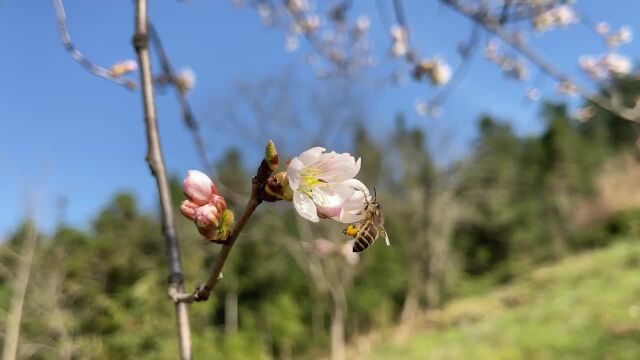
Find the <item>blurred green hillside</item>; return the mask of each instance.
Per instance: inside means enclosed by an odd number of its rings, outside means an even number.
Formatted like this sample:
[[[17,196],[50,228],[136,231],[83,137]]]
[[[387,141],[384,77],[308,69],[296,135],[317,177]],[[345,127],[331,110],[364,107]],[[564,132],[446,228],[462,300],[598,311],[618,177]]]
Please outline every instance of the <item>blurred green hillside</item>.
[[[432,311],[411,327],[387,332],[362,342],[361,347],[366,343],[370,348],[359,352],[354,358],[361,359],[623,359],[640,359],[640,285],[638,274],[640,263],[640,243],[631,240],[607,248],[570,257],[555,264],[541,267],[517,279],[513,284],[501,287],[484,295],[456,300],[440,311]]]

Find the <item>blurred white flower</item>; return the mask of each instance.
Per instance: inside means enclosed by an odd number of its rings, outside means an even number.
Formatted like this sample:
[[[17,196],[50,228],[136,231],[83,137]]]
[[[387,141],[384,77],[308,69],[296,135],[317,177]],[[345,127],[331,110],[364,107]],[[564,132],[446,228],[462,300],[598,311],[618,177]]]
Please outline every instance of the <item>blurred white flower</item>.
[[[181,90],[186,92],[190,91],[195,87],[196,79],[196,74],[191,68],[185,67],[178,71],[175,78],[176,84]]]
[[[285,50],[289,52],[293,52],[297,50],[298,49],[300,44],[299,41],[298,37],[295,35],[294,35],[289,34],[285,35],[285,42],[284,47],[285,45]]]
[[[606,41],[608,46],[613,47],[617,47],[621,45],[629,43],[632,41],[633,37],[632,29],[630,27],[625,25],[620,28],[617,32],[607,36]]]
[[[414,77],[418,79],[422,78],[423,74],[427,76],[433,85],[439,86],[448,83],[451,78],[452,74],[451,69],[448,64],[438,57],[434,57],[434,58],[422,60],[414,69]]]
[[[415,100],[414,107],[417,114],[421,116],[425,116],[428,115],[428,105],[423,99],[419,98]]]
[[[538,89],[536,88],[530,88],[526,93],[526,98],[529,100],[534,102],[539,100],[540,98],[540,93]]]
[[[559,6],[555,8],[554,16],[557,25],[565,27],[572,24],[578,22],[578,17],[574,10],[570,5],[565,4]]]
[[[576,95],[578,91],[578,89],[576,85],[570,81],[566,80],[557,84],[556,89],[557,92],[561,94],[568,95]]]
[[[273,26],[274,22],[274,18],[273,11],[271,7],[271,6],[264,2],[259,2],[256,6],[257,11],[263,25],[268,27]]]
[[[366,32],[369,30],[370,26],[370,21],[369,17],[365,15],[362,15],[357,18],[356,22],[356,26],[357,32],[361,33],[361,34]]]
[[[605,67],[612,73],[618,75],[628,75],[631,71],[632,64],[629,58],[625,56],[615,53],[608,53],[602,58],[602,62]]]
[[[312,33],[316,31],[320,26],[321,22],[320,17],[316,14],[312,14],[306,16],[302,24],[303,30],[307,32]]]
[[[610,28],[608,23],[604,22],[600,22],[595,25],[594,29],[599,35],[604,36],[609,33]]]
[[[409,50],[407,33],[405,29],[401,26],[397,25],[393,25],[390,30],[392,39],[391,49],[391,53],[393,57],[400,57],[406,55]]]
[[[615,53],[607,53],[598,58],[593,56],[581,56],[579,59],[579,66],[585,73],[593,78],[602,80],[617,75],[628,75],[632,69],[632,65],[631,61],[628,57]]]
[[[353,247],[355,240],[350,240],[343,245],[341,249],[341,253],[347,263],[351,265],[356,265],[359,261],[360,258],[358,253],[353,252]]]
[[[563,4],[543,12],[533,18],[533,26],[536,31],[544,32],[545,31],[550,30],[555,27],[566,27],[577,22],[578,21],[578,17],[571,5],[567,4]]]
[[[360,169],[361,161],[346,153],[339,154],[334,152],[326,153],[326,149],[319,147],[314,147],[304,152],[290,161],[287,170],[287,174],[290,186],[293,191],[293,199],[294,207],[301,216],[313,222],[318,222],[320,218],[332,218],[340,221],[344,214],[343,207],[347,205],[351,206],[355,204],[354,195],[356,191],[352,183],[346,181],[353,179]]]
[[[298,13],[309,10],[309,4],[307,0],[287,0],[286,4],[288,9],[292,12],[294,13]]]

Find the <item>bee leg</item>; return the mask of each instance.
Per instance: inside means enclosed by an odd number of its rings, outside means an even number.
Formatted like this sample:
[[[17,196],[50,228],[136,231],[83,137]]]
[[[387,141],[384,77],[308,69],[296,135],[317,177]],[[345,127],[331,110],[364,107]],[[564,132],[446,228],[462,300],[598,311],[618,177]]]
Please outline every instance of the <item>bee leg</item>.
[[[390,242],[388,234],[385,228],[383,226],[382,228],[383,233],[384,231],[386,245],[389,246],[390,246]]]

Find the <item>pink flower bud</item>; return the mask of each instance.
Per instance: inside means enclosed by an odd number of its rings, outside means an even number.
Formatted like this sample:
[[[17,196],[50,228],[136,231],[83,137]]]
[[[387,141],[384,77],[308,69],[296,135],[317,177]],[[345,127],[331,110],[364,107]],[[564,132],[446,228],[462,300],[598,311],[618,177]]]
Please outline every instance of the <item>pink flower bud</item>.
[[[198,228],[208,228],[217,227],[219,223],[220,218],[222,214],[215,206],[210,204],[206,204],[197,208],[195,211],[195,218],[194,220]]]
[[[199,205],[204,205],[208,203],[213,194],[217,194],[217,190],[214,184],[206,174],[196,170],[189,170],[188,174],[183,183],[183,189],[186,196],[193,202]]]
[[[187,218],[191,220],[194,220],[196,215],[196,209],[200,206],[196,204],[189,200],[184,200],[180,206],[180,210],[183,215]]]
[[[216,194],[212,194],[210,200],[209,199],[209,204],[214,206],[220,213],[223,213],[227,208],[226,202],[224,198],[224,197],[221,196]]]

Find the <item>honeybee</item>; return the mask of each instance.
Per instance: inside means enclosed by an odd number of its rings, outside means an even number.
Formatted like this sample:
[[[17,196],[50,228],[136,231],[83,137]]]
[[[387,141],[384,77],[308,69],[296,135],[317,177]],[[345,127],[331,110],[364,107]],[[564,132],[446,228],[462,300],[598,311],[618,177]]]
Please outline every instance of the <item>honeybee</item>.
[[[365,195],[366,206],[363,210],[364,215],[362,220],[355,224],[351,224],[343,230],[344,234],[354,238],[353,252],[361,252],[370,247],[382,232],[384,233],[387,246],[391,245],[390,244],[388,235],[384,227],[384,219],[381,205],[376,200],[375,194],[373,201],[370,202]]]

